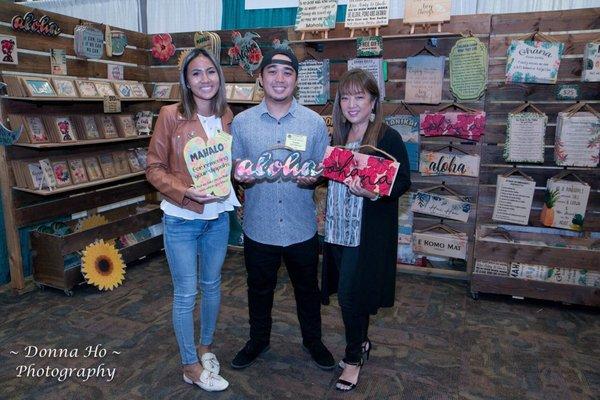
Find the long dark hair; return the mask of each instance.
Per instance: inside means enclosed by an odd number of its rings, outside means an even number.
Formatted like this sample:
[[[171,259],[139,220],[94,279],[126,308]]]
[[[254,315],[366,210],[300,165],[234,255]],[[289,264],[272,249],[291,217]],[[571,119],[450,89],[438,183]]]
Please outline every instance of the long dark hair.
[[[222,69],[210,52],[199,48],[195,48],[187,54],[182,63],[179,79],[181,91],[181,101],[179,104],[179,112],[187,119],[195,119],[196,110],[196,104],[194,100],[192,90],[188,87],[187,76],[187,70],[191,61],[200,56],[203,56],[209,59],[217,71],[219,78],[219,89],[212,101],[212,112],[215,116],[220,117],[224,114],[228,106],[226,98],[225,81]]]
[[[362,69],[352,69],[343,74],[339,82],[333,109],[333,145],[346,145],[349,132],[351,128],[351,123],[347,121],[342,112],[340,102],[341,96],[349,94],[365,93],[370,95],[375,101],[374,110],[375,117],[373,121],[369,120],[367,130],[363,137],[361,145],[369,145],[376,146],[383,133],[381,129],[383,117],[382,107],[380,101],[380,92],[376,81],[371,73]],[[369,152],[368,150],[363,152]]]

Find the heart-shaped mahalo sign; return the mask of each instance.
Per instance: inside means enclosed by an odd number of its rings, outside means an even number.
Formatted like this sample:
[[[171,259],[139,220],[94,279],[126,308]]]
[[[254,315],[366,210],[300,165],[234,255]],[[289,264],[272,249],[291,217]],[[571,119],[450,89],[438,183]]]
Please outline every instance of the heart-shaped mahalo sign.
[[[206,142],[201,137],[195,137],[186,143],[184,150],[184,158],[189,172],[194,183],[194,187],[200,190],[203,194],[223,197],[228,195],[231,187],[230,180],[230,176],[232,164],[231,159],[231,147],[232,139],[230,135],[222,131],[218,131],[215,135]]]

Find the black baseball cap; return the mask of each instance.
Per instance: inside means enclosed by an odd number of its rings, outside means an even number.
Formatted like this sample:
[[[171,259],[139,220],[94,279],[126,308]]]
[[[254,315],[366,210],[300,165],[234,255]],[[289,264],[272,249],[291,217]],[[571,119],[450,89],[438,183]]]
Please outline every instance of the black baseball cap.
[[[290,65],[295,71],[298,75],[298,65],[299,63],[297,57],[291,49],[272,49],[264,55],[259,68],[259,72],[263,73],[262,72],[264,68],[271,64],[277,64]],[[273,60],[273,57],[279,54],[288,57],[291,61],[277,59]]]

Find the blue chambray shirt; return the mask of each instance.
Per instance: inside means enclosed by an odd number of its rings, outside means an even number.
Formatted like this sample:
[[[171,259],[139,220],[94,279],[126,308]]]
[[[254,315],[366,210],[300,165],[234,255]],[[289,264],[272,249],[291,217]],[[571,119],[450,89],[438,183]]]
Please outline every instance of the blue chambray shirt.
[[[279,179],[275,181],[258,181],[246,188],[244,196],[244,207],[243,230],[249,238],[260,243],[279,246],[286,246],[305,241],[313,237],[317,231],[316,209],[311,188],[301,187],[293,181]],[[256,162],[261,153],[274,147],[285,144],[285,135],[289,133],[307,136],[306,150],[301,153],[301,161],[311,159],[317,162],[322,162],[329,139],[326,126],[321,116],[293,99],[289,112],[278,120],[270,114],[264,101],[258,105],[242,112],[234,118],[231,127],[233,137],[232,150],[233,159],[249,159]],[[273,151],[273,159],[284,160],[290,151],[281,149]]]

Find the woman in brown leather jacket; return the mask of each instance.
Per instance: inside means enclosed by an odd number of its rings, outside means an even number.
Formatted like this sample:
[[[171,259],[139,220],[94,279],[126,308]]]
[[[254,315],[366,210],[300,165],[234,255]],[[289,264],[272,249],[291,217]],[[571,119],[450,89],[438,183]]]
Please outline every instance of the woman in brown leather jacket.
[[[187,142],[198,137],[206,141],[229,130],[233,115],[227,105],[223,72],[210,53],[202,49],[193,49],[184,59],[181,66],[180,79],[182,98],[179,103],[162,107],[154,131],[148,150],[146,176],[162,195],[161,209],[164,213],[164,244],[174,288],[173,313],[173,324],[183,365],[183,378],[186,383],[194,384],[208,391],[221,391],[228,387],[228,382],[219,375],[220,365],[211,349],[220,303],[221,268],[226,254],[229,231],[228,211],[239,205],[230,184],[229,195],[222,197],[207,195],[195,188],[184,158],[184,149]],[[201,291],[201,340],[197,351],[195,342],[193,315],[198,287]]]

